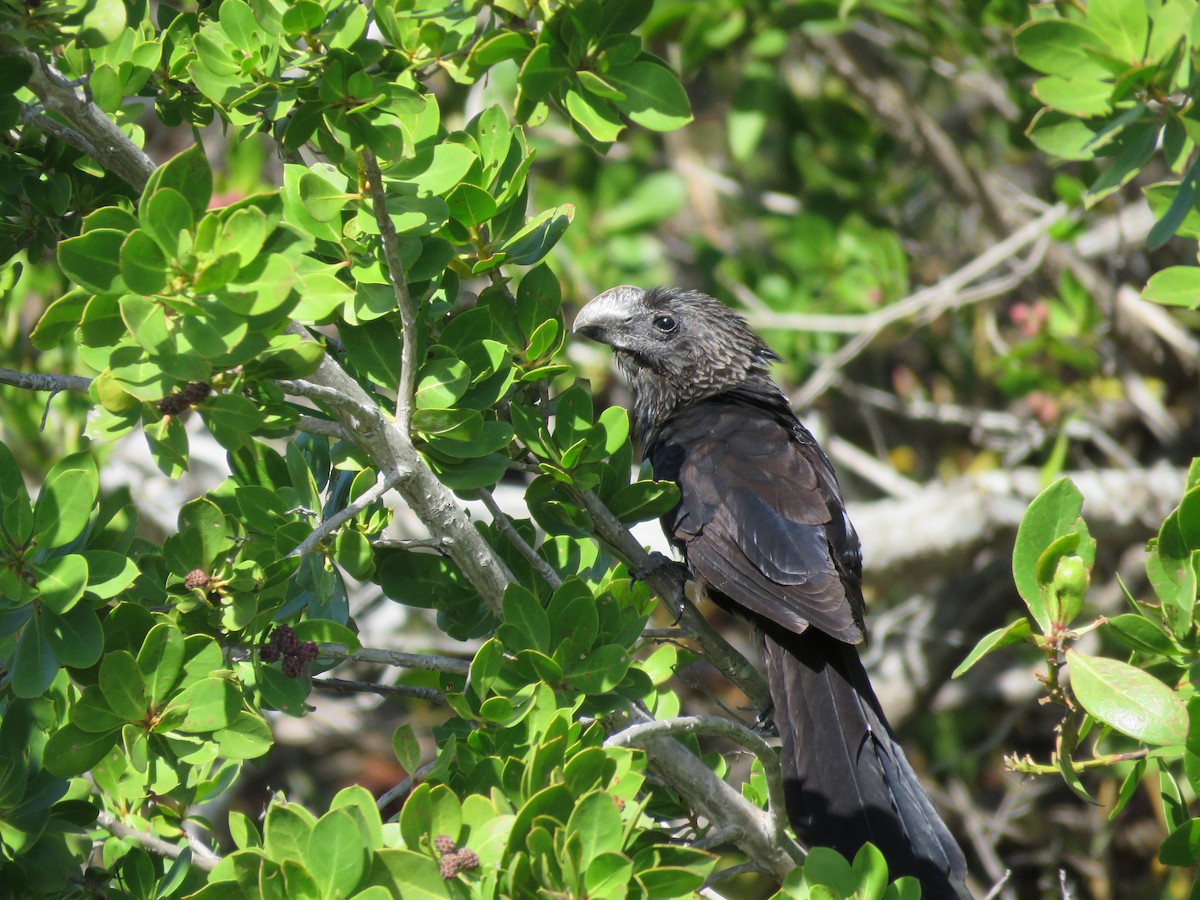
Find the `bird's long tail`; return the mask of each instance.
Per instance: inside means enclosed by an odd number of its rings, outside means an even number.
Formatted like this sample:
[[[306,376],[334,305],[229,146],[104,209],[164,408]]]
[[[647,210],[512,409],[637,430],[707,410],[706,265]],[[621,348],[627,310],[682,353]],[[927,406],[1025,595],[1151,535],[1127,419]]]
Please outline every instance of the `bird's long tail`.
[[[924,898],[957,898],[965,895],[965,862],[961,851],[908,762],[882,712],[855,647],[810,628],[800,635],[760,622],[767,673],[775,709],[775,719],[782,741],[782,766],[789,818],[799,838],[810,846],[830,846],[851,860],[865,841],[875,844],[887,859],[891,879],[910,874],[921,881]]]

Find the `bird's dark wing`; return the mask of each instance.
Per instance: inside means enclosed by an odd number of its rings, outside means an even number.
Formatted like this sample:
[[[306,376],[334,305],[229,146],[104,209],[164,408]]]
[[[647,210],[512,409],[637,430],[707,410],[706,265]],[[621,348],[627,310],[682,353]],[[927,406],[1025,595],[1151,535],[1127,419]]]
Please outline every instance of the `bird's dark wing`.
[[[662,521],[665,529],[684,553],[691,569],[707,586],[740,605],[797,634],[810,626],[852,644],[864,639],[858,541],[845,515],[829,461],[788,410],[769,411],[733,396],[693,404],[676,413],[657,430],[646,450],[657,478],[677,480],[681,493],[680,505]]]

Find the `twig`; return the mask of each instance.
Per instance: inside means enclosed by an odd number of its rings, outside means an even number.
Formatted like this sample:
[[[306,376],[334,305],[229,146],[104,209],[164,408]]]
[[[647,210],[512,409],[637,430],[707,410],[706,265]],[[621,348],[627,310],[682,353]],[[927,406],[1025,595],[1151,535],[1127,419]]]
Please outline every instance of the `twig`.
[[[701,734],[725,737],[754,752],[762,765],[767,784],[771,822],[776,834],[782,836],[787,824],[782,776],[777,754],[757,733],[740,724],[718,716],[687,716],[633,724],[610,736],[605,742],[605,746],[640,746],[650,739],[685,734]]]
[[[399,539],[389,539],[383,538],[372,541],[371,546],[376,549],[410,549],[425,548],[434,549],[444,554],[447,544],[447,538],[436,536],[425,538]]]
[[[310,434],[327,436],[345,440],[348,436],[344,428],[336,422],[330,420],[302,414],[298,417],[297,426],[298,430]]]
[[[562,585],[562,580],[558,573],[526,542],[516,530],[508,516],[498,504],[491,491],[486,489],[478,491],[478,496],[492,516],[493,523],[550,587],[555,590]]]
[[[137,190],[143,190],[155,168],[150,158],[127,137],[115,123],[111,120],[56,68],[36,54],[24,48],[0,42],[0,55],[24,58],[33,68],[26,86],[35,94],[46,108],[63,116],[88,149],[69,141]],[[54,136],[67,141],[66,133],[60,130]]]
[[[371,198],[374,216],[379,227],[382,248],[389,278],[395,294],[403,331],[401,349],[399,385],[396,399],[395,418],[398,427],[407,433],[411,421],[415,379],[416,314],[413,301],[408,287],[399,253],[396,229],[387,211],[385,186],[378,162],[371,149],[363,148],[361,155],[364,175]]]
[[[288,556],[302,556],[310,552],[324,539],[379,499],[398,482],[399,476],[397,472],[381,473],[375,485],[365,491],[355,500],[322,522],[291,552]]]
[[[87,393],[90,389],[92,379],[80,376],[56,374],[45,374],[25,373],[0,367],[0,384],[4,384],[27,390],[56,392],[67,390]]]
[[[400,651],[374,648],[364,648],[350,653],[344,645],[332,644],[320,644],[319,649],[321,657],[348,662],[361,662],[432,671],[464,676],[469,673],[470,661],[451,657],[409,653]]]
[[[382,809],[400,797],[407,795],[413,788],[416,783],[427,777],[437,764],[437,759],[422,766],[403,780],[380,796],[377,800],[377,808]]]
[[[131,838],[150,851],[173,860],[178,858],[186,851],[191,852],[188,847],[183,847],[152,834],[126,825],[106,811],[101,811],[97,817],[97,824],[115,836],[122,838]],[[206,855],[192,852],[192,865],[204,871],[212,871],[221,859],[210,852]]]
[[[633,571],[646,573],[644,579],[651,589],[673,611],[680,610],[679,623],[692,632],[703,656],[724,675],[744,692],[758,710],[769,709],[771,703],[769,689],[761,673],[721,636],[715,630],[684,595],[682,578],[672,570],[660,566],[593,492],[569,489],[571,496],[591,516],[597,535],[632,566]]]
[[[835,435],[831,435],[823,442],[830,456],[839,466],[874,484],[889,495],[897,497],[910,497],[920,492],[921,488],[920,484],[903,476],[893,468],[850,442]]]
[[[337,693],[374,693],[384,697],[395,696],[411,697],[441,704],[445,703],[445,696],[439,691],[429,688],[406,685],[390,685],[373,682],[332,678],[313,678],[312,683],[314,689]]]

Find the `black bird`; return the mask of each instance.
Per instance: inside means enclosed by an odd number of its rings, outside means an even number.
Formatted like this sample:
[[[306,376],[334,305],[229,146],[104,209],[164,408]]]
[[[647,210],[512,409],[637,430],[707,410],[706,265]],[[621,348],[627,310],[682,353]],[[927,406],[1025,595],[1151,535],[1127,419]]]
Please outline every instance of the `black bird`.
[[[682,555],[693,581],[718,605],[751,621],[759,633],[779,734],[789,820],[804,843],[831,847],[850,858],[869,840],[885,854],[891,876],[916,875],[927,899],[964,896],[965,858],[908,762],[879,705],[855,646],[865,640],[859,539],[846,514],[833,467],[768,371],[778,358],[738,314],[711,297],[694,291],[619,286],[602,293],[580,310],[574,331],[609,345],[633,389],[634,433],[658,480],[674,480],[680,488],[680,504],[661,520],[665,533]]]

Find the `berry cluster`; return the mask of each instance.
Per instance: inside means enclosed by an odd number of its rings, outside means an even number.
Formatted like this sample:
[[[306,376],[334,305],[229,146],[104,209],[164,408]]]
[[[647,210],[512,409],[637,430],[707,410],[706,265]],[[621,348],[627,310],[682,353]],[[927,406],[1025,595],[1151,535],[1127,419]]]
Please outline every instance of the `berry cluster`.
[[[158,402],[157,409],[162,415],[177,415],[189,409],[195,404],[204,401],[210,394],[212,389],[208,384],[200,382],[192,382],[180,391],[166,397]]]
[[[450,880],[463,871],[476,869],[481,865],[478,856],[473,850],[465,848],[457,848],[454,841],[449,835],[439,834],[433,840],[433,847],[442,855],[439,865],[441,877],[445,880]]]
[[[317,644],[311,641],[299,642],[292,628],[288,626],[279,626],[272,631],[268,640],[264,640],[259,651],[259,658],[264,662],[269,663],[282,659],[282,672],[292,679],[298,677],[303,673],[305,665],[315,659],[318,654]]]
[[[209,584],[211,579],[208,573],[202,569],[195,569],[187,573],[184,579],[184,586],[189,590],[206,588]]]

